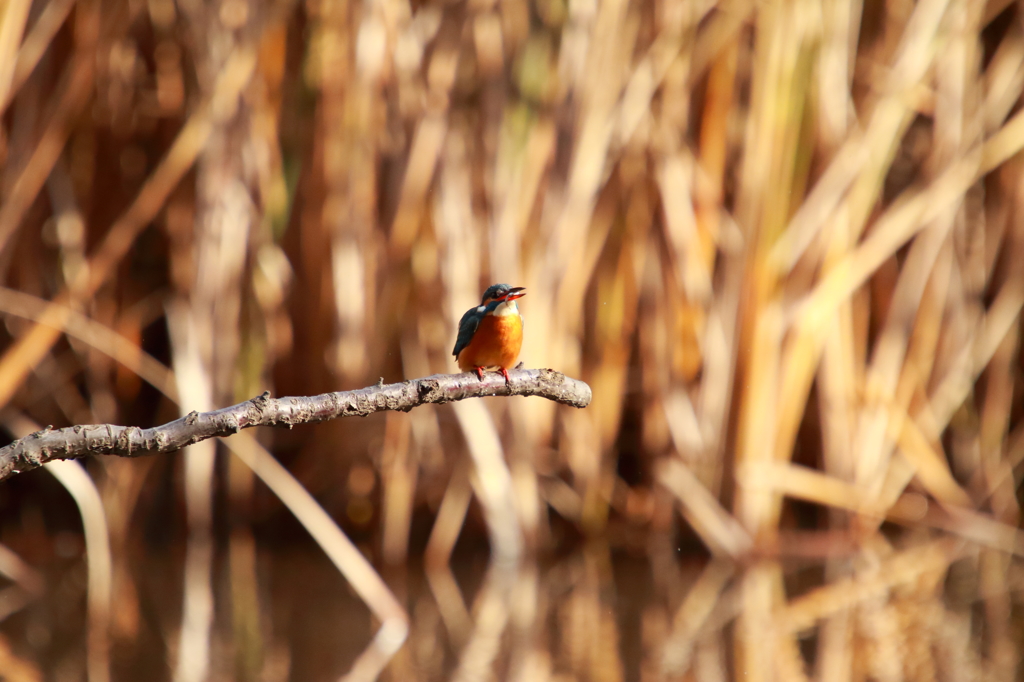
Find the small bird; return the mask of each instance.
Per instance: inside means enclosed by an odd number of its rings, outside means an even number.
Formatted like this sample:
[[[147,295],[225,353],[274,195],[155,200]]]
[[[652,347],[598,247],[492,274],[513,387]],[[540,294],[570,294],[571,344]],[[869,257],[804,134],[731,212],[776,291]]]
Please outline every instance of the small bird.
[[[515,301],[525,295],[525,288],[495,283],[484,292],[480,306],[468,310],[461,318],[453,352],[461,371],[475,371],[482,381],[484,369],[498,369],[508,384],[510,380],[507,370],[514,366],[522,345],[523,335],[523,319]]]

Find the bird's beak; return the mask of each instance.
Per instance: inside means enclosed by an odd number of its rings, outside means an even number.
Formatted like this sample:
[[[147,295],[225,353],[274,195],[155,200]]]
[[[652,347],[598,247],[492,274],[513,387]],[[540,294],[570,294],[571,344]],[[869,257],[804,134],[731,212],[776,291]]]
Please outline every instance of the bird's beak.
[[[509,290],[508,294],[505,296],[504,301],[512,301],[519,298],[525,296],[526,292],[525,288],[521,287],[516,287]]]

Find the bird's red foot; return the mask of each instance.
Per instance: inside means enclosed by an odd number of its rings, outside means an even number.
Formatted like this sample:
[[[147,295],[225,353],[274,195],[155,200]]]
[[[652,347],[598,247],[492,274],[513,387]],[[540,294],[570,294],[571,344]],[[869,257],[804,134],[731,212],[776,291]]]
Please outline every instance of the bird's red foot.
[[[511,383],[510,378],[508,372],[506,368],[502,367],[501,372],[504,377],[506,385],[509,386]]]
[[[484,372],[483,367],[475,367],[474,370],[482,382],[483,378]]]

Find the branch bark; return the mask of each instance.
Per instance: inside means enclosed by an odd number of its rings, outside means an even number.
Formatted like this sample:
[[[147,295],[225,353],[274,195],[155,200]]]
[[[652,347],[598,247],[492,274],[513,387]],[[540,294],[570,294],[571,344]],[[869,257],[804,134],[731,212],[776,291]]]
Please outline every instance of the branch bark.
[[[284,426],[325,421],[341,417],[362,416],[385,410],[408,411],[423,404],[440,404],[470,398],[492,396],[538,396],[578,408],[587,407],[593,394],[587,384],[549,369],[527,370],[509,371],[510,381],[507,385],[499,373],[486,373],[482,381],[473,373],[436,375],[389,385],[380,384],[362,389],[310,396],[271,398],[268,392],[242,403],[204,413],[193,412],[167,424],[146,429],[131,426],[105,425],[78,425],[55,430],[48,428],[20,439],[0,449],[0,482],[53,460],[77,458],[90,455],[114,455],[127,457],[172,452],[208,438],[229,436],[243,429],[258,426]]]

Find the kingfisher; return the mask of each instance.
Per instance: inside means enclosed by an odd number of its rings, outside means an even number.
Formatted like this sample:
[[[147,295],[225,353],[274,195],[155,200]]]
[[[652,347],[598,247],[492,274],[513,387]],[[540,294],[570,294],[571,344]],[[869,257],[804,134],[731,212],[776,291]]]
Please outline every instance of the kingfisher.
[[[484,292],[480,306],[472,308],[465,313],[460,320],[457,337],[453,352],[460,369],[464,371],[475,371],[482,381],[484,369],[498,369],[505,379],[507,385],[510,381],[508,369],[514,366],[520,352],[523,336],[523,319],[515,301],[525,295],[525,287],[512,287],[507,284],[493,284]]]

